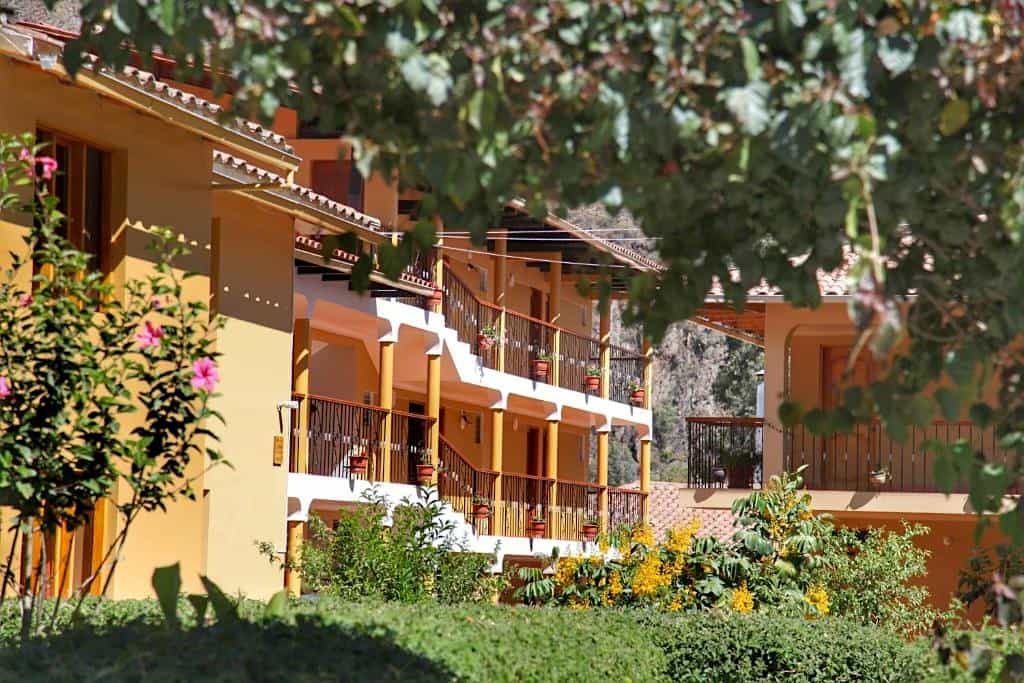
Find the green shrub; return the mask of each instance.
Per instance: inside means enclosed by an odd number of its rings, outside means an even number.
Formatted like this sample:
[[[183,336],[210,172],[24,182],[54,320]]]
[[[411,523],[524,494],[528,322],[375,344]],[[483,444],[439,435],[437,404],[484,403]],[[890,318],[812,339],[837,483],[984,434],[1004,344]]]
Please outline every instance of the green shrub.
[[[310,519],[311,539],[304,545],[300,569],[304,591],[323,593],[350,600],[373,599],[403,602],[415,602],[433,599],[446,604],[488,600],[497,585],[485,572],[494,561],[491,557],[458,551],[448,536],[452,526],[442,518],[442,503],[438,498],[403,503],[391,510],[391,527],[385,526],[388,509],[385,499],[371,493],[364,504],[353,510],[342,510],[332,529],[316,516]]]
[[[749,681],[824,682],[867,681],[916,683],[926,678],[932,669],[933,656],[924,645],[911,644],[889,631],[860,625],[837,618],[810,620],[762,614],[699,615],[685,614],[675,618],[663,616],[653,621],[662,624],[655,631],[658,643],[667,657],[667,672],[669,680],[694,683]]]
[[[446,607],[428,603],[375,605],[326,601],[298,606],[288,621],[250,618],[181,631],[144,622],[105,628],[82,626],[45,639],[34,639],[23,647],[0,648],[0,680],[95,681],[167,681],[198,680],[239,681],[525,681],[661,681],[665,660],[648,632],[627,614],[486,606]],[[116,609],[113,602],[99,611]]]

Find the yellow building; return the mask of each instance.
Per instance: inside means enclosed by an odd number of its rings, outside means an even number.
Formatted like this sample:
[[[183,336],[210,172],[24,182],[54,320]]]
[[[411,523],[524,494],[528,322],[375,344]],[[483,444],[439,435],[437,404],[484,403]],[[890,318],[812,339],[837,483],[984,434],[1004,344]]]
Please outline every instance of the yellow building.
[[[392,182],[358,176],[344,143],[315,134],[284,110],[271,131],[251,122],[226,120],[206,92],[131,67],[122,72],[86,69],[72,84],[60,68],[63,33],[42,26],[0,24],[0,131],[33,132],[53,141],[68,178],[66,204],[96,209],[71,212],[70,235],[81,248],[93,251],[114,284],[149,274],[143,231],[149,225],[172,225],[193,247],[189,296],[204,297],[227,322],[216,338],[221,376],[215,407],[225,418],[219,445],[232,467],[195,468],[201,500],[175,502],[166,513],[146,513],[134,527],[109,593],[116,598],[149,595],[152,568],[181,561],[186,590],[198,590],[198,575],[206,574],[227,590],[265,598],[282,587],[282,572],[257,553],[256,542],[298,553],[309,514],[332,515],[340,506],[357,504],[366,488],[377,487],[393,500],[424,495],[423,481],[436,486],[466,550],[508,557],[551,551],[582,553],[592,520],[607,528],[643,519],[650,471],[650,349],[623,349],[611,344],[609,309],[578,293],[577,280],[596,277],[599,263],[610,260],[614,291],[623,292],[626,273],[657,267],[647,259],[555,217],[532,219],[519,202],[506,205],[486,247],[474,246],[457,225],[439,226],[444,240],[431,254],[422,254],[394,281],[375,268],[368,294],[356,294],[348,286],[356,256],[338,249],[324,257],[323,236],[353,232],[368,253],[409,226],[417,209],[417,193],[399,193]],[[72,589],[90,574],[100,549],[117,535],[117,519],[101,503],[92,524],[54,546],[74,557]],[[641,463],[640,490],[608,487],[608,435],[615,426],[635,428]],[[0,224],[0,251],[20,247],[18,226]]]
[[[940,492],[934,479],[934,454],[922,446],[929,438],[952,444],[963,438],[990,462],[1007,462],[1010,453],[1000,449],[993,428],[981,429],[969,421],[948,422],[937,419],[927,427],[911,427],[905,441],[891,437],[878,422],[857,427],[852,433],[818,437],[802,426],[783,428],[777,418],[782,401],[797,401],[803,410],[839,406],[843,389],[879,379],[885,367],[866,350],[859,355],[849,376],[845,372],[856,334],[846,308],[852,293],[847,290],[845,267],[835,272],[817,274],[823,304],[815,310],[793,308],[772,288],[764,284],[749,291],[747,306],[741,314],[722,303],[721,293],[714,291],[693,321],[764,349],[763,404],[759,415],[739,417],[697,416],[687,417],[689,480],[686,487],[654,484],[653,505],[665,510],[668,517],[697,514],[709,519],[727,514],[732,502],[773,475],[807,465],[804,476],[816,510],[831,513],[841,525],[899,529],[904,521],[926,524],[932,531],[918,543],[932,552],[927,582],[937,603],[944,604],[956,590],[960,571],[965,568],[975,544],[973,537],[977,520],[968,502],[966,482],[961,481],[952,496]],[[724,451],[751,446],[756,450],[757,467],[751,469],[722,467]],[[998,533],[987,533],[983,545],[997,541]],[[654,518],[664,516],[656,509]]]

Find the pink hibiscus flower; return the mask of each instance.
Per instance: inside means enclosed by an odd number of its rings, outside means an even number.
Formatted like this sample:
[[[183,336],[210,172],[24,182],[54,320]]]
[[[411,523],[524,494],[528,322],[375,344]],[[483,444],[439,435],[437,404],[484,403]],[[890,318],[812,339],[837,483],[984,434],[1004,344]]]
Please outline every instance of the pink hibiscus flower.
[[[160,325],[153,325],[150,321],[145,321],[143,329],[135,336],[135,339],[143,349],[159,345],[165,333]]]
[[[9,397],[12,393],[9,383],[8,379],[4,376],[0,376],[0,398],[5,398]]]
[[[37,163],[41,165],[41,175],[44,180],[48,180],[52,178],[53,174],[58,168],[58,163],[53,157],[43,156],[36,159]]]
[[[215,364],[208,356],[194,362],[192,370],[194,375],[190,383],[194,388],[209,392],[213,392],[219,377],[219,375]]]

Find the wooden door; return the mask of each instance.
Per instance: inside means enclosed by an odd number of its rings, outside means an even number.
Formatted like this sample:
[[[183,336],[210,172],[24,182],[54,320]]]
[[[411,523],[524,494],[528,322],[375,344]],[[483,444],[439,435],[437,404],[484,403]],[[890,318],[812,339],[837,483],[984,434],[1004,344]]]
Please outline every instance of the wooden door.
[[[822,439],[820,458],[824,467],[816,474],[823,479],[815,484],[822,488],[861,489],[865,487],[868,473],[880,465],[882,456],[880,431],[876,423],[861,424],[851,433],[831,435]],[[843,391],[852,386],[867,387],[877,376],[877,367],[869,351],[865,350],[860,354],[847,375],[847,369],[852,347],[848,345],[822,347],[821,368],[821,406],[826,409],[834,409],[843,403]]]

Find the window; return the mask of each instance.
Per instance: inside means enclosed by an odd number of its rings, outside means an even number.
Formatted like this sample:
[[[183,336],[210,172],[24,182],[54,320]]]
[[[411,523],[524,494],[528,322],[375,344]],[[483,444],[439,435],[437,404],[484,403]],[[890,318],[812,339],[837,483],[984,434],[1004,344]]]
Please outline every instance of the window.
[[[67,239],[77,248],[90,256],[90,268],[106,273],[111,265],[107,261],[109,255],[105,245],[109,239],[108,220],[109,208],[108,204],[110,172],[109,154],[82,141],[47,131],[40,131],[37,136],[40,143],[48,144],[41,154],[54,156],[60,169],[49,183],[49,190],[59,201],[59,209],[68,217],[59,234]]]
[[[479,276],[479,292],[486,294],[489,290],[489,274],[487,269],[479,266],[475,266]]]
[[[348,158],[344,160],[321,160],[312,162],[312,184],[315,191],[336,201],[349,206],[359,211],[363,211],[364,197],[364,181],[358,170]]]

